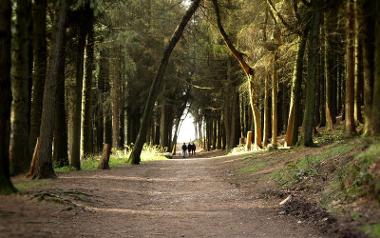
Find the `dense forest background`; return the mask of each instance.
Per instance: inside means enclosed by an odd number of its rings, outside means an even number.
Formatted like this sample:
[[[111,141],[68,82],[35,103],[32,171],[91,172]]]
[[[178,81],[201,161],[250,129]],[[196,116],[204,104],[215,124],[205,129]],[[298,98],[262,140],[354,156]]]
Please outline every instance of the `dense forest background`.
[[[122,1],[92,0],[34,0],[0,0],[0,194],[15,191],[8,176],[30,172],[32,178],[55,178],[54,167],[70,165],[80,171],[82,160],[91,155],[102,153],[104,143],[116,149],[132,148],[130,162],[138,165],[143,145],[159,145],[167,151],[175,151],[178,130],[186,110],[194,117],[198,142],[205,150],[220,149],[230,150],[242,143],[249,150],[299,145],[314,146],[313,136],[321,131],[342,129],[346,136],[377,136],[380,132],[380,58],[380,2],[368,0],[279,0],[237,1],[227,0],[184,1],[178,0],[128,0]]]

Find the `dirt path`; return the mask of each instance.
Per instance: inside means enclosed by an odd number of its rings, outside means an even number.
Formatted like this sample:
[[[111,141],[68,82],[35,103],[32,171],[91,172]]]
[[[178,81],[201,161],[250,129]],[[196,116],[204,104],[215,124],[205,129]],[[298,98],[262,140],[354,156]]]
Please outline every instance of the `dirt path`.
[[[38,190],[46,190],[57,194],[69,191],[77,193],[78,197],[62,196],[80,206],[75,208],[66,203],[60,204],[44,201],[40,202],[35,199],[30,199],[31,195],[20,195],[9,197],[0,197],[0,237],[254,237],[258,238],[263,237],[325,237],[315,230],[289,216],[279,215],[279,208],[273,205],[274,203],[260,198],[259,192],[255,192],[255,185],[261,188],[266,184],[254,183],[248,191],[238,185],[241,181],[237,181],[233,168],[236,157],[222,157],[218,158],[177,159],[153,162],[134,167],[115,168],[109,171],[77,172],[60,175],[59,179],[43,185]],[[31,189],[32,194],[38,189]],[[94,195],[88,198],[86,194]]]

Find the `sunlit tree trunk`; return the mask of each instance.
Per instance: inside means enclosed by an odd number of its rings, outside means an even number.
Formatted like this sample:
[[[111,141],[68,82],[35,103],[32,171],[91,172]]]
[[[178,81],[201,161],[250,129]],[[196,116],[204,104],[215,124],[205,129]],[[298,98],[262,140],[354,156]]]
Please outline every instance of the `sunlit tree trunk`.
[[[10,75],[11,64],[11,1],[7,0],[0,0],[0,106],[1,104],[0,111],[0,194],[7,194],[17,192],[10,179],[9,162],[9,151],[10,129],[10,115],[12,99],[11,86],[11,73]]]
[[[294,145],[298,142],[299,127],[301,123],[301,120],[299,120],[299,116],[301,113],[301,89],[303,74],[304,57],[308,35],[308,30],[305,30],[303,36],[302,34],[298,40],[298,47],[296,59],[296,62],[294,66],[292,80],[290,101],[290,105],[287,130],[285,137],[286,144],[289,146]]]
[[[268,144],[270,131],[270,115],[269,100],[270,94],[269,79],[270,75],[269,74],[265,76],[264,89],[264,118],[263,141],[263,145],[265,148]]]
[[[278,102],[277,98],[278,82],[277,65],[277,61],[278,57],[277,52],[274,52],[274,56],[272,65],[273,69],[272,74],[272,138],[271,143],[273,147],[277,147],[277,142],[278,124]]]

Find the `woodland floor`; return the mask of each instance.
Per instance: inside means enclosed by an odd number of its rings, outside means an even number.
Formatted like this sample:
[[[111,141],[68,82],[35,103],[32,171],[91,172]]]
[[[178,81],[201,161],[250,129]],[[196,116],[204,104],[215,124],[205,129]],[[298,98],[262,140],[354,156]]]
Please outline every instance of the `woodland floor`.
[[[16,178],[16,183],[36,183],[32,186],[28,186],[21,194],[3,197],[0,196],[0,237],[257,237],[292,237],[296,238],[315,237],[334,237],[321,232],[316,226],[290,215],[285,215],[279,203],[283,198],[265,195],[274,185],[262,176],[265,171],[251,175],[249,179],[238,172],[243,163],[243,156],[223,156],[221,152],[199,154],[197,158],[183,159],[179,158],[170,160],[149,162],[138,166],[129,166],[114,168],[108,171],[85,171],[60,174],[58,179],[50,181],[23,182],[24,178]]]

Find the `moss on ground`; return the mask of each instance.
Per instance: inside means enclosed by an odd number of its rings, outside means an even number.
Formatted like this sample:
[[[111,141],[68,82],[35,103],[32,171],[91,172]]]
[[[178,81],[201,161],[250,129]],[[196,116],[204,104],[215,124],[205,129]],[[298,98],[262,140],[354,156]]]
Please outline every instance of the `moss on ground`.
[[[374,224],[366,225],[362,226],[362,231],[366,233],[369,237],[370,238],[379,238],[380,236],[380,223],[376,223],[378,224]]]

